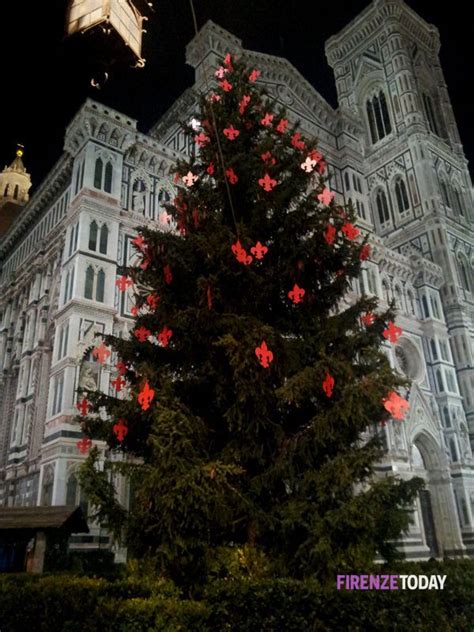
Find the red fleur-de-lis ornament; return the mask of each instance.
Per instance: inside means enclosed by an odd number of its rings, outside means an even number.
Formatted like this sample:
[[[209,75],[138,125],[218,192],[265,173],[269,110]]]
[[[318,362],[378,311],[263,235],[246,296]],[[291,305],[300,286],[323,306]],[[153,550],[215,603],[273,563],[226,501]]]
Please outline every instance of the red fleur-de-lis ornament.
[[[126,364],[122,361],[120,361],[115,367],[120,375],[122,376],[126,374],[127,368]]]
[[[229,127],[224,129],[223,133],[226,137],[228,140],[233,141],[240,135],[240,130],[236,129],[231,125]]]
[[[244,114],[245,110],[249,104],[251,99],[251,97],[247,95],[244,95],[239,103],[239,112],[241,115]]]
[[[217,78],[222,79],[223,79],[225,75],[228,71],[228,69],[221,66],[214,73]]]
[[[248,255],[246,251],[242,246],[239,240],[234,244],[232,245],[231,249],[236,258],[239,263],[243,263],[245,265],[250,265],[253,259],[252,256]]]
[[[390,321],[387,327],[383,332],[384,338],[388,340],[392,343],[396,343],[399,338],[403,332],[401,328],[397,326],[391,321]]]
[[[267,151],[262,154],[261,155],[261,159],[266,163],[271,165],[275,165],[277,161],[275,159],[270,151]]]
[[[254,255],[257,260],[262,260],[264,256],[268,253],[268,247],[264,245],[263,246],[259,240],[255,245],[256,246],[251,247],[250,252]]]
[[[122,378],[123,377],[119,375],[118,377],[111,382],[112,386],[116,389],[117,392],[121,392],[126,383]]]
[[[135,330],[134,331],[134,335],[138,340],[138,341],[142,343],[146,341],[151,334],[151,333],[148,329],[143,326],[141,326],[141,327]]]
[[[292,301],[295,304],[301,303],[305,294],[305,290],[304,288],[300,288],[296,283],[293,288],[293,289],[288,292],[288,296]]]
[[[286,131],[288,124],[288,120],[286,119],[281,119],[278,124],[276,128],[276,131],[282,134]]]
[[[272,125],[272,120],[273,122],[274,115],[269,113],[266,113],[264,117],[260,121],[262,125],[268,127]]]
[[[92,352],[93,357],[101,364],[104,364],[108,357],[111,356],[111,352],[109,348],[102,342],[99,346],[94,348]]]
[[[169,285],[172,281],[173,277],[170,265],[166,264],[163,268],[163,274],[165,283]]]
[[[317,195],[317,199],[323,204],[327,206],[331,203],[335,196],[335,193],[330,191],[328,187],[324,188],[323,192]]]
[[[124,439],[128,433],[128,428],[126,424],[124,419],[119,419],[117,423],[113,425],[113,431],[117,439],[120,443],[123,442]]]
[[[147,380],[144,385],[137,398],[138,402],[141,406],[142,410],[146,411],[149,409],[150,405],[154,398],[155,393],[153,389],[151,389]]]
[[[232,90],[232,84],[225,79],[223,81],[219,82],[219,86],[221,87],[224,92],[228,92]]]
[[[133,281],[128,277],[124,275],[120,276],[117,280],[116,278],[115,284],[121,292],[125,292],[127,288],[132,286],[133,285]]]
[[[195,135],[194,139],[198,146],[202,147],[206,145],[210,140],[210,138],[202,132],[197,135]]]
[[[327,372],[326,371],[325,379],[322,384],[322,387],[325,393],[328,398],[332,397],[335,383],[334,377],[329,374],[331,373]]]
[[[238,177],[234,171],[233,168],[227,168],[225,172],[227,178],[230,184],[235,185],[238,181]]]
[[[334,225],[329,223],[324,234],[324,237],[328,245],[333,245],[337,231]]]
[[[361,320],[364,325],[367,326],[371,326],[375,321],[375,315],[371,312],[367,312],[367,313],[361,316]]]
[[[211,162],[206,169],[207,174],[212,176],[214,174],[215,170],[215,168],[213,162]]]
[[[274,179],[270,177],[270,176],[267,172],[262,179],[261,177],[258,181],[258,183],[266,192],[270,192],[274,189],[273,188],[277,186],[278,182]]]
[[[152,293],[147,296],[146,301],[150,308],[150,309],[155,310],[159,307],[158,306],[160,300],[160,296],[156,293]]]
[[[172,330],[171,330],[165,325],[160,332],[157,337],[158,341],[161,345],[163,347],[167,347],[171,338],[173,334]]]
[[[83,454],[87,454],[89,451],[92,445],[92,443],[91,439],[87,437],[84,437],[76,443],[76,445],[79,451]]]
[[[273,361],[273,355],[272,350],[268,349],[267,344],[265,340],[263,340],[260,346],[256,347],[255,353],[261,365],[265,368],[269,368],[270,363]]]
[[[297,149],[302,150],[305,148],[305,142],[301,140],[302,135],[299,132],[295,132],[291,138],[291,145]]]
[[[82,416],[86,416],[88,412],[89,407],[89,403],[87,399],[87,398],[84,397],[81,401],[76,403],[76,407],[79,411],[81,415]]]
[[[257,78],[259,77],[261,73],[259,70],[255,69],[250,73],[249,77],[249,81],[252,82],[256,82]]]
[[[232,57],[230,53],[226,53],[223,63],[227,67],[228,71],[232,71]]]
[[[346,236],[349,240],[354,240],[360,233],[360,232],[352,223],[348,222],[346,222],[343,226],[341,230]]]
[[[386,398],[383,399],[384,407],[391,415],[395,419],[399,420],[403,420],[410,407],[409,402],[403,398],[394,391],[391,391]]]
[[[310,151],[309,156],[311,159],[317,163],[321,161],[323,158],[322,154],[315,149],[314,149]]]

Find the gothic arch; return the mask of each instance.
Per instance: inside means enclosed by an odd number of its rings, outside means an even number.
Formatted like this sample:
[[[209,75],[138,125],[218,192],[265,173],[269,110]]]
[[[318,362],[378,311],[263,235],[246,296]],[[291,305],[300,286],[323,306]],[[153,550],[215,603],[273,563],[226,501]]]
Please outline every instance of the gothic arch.
[[[443,468],[444,464],[443,453],[435,438],[428,429],[421,430],[412,438],[411,443],[417,447],[421,454],[426,471],[438,471]]]

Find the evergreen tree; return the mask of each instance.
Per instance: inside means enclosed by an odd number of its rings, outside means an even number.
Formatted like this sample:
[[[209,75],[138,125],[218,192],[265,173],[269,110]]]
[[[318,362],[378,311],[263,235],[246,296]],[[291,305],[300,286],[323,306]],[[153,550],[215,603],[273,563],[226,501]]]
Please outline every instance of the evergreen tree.
[[[316,146],[289,124],[285,113],[256,86],[257,70],[249,70],[228,55],[216,73],[216,91],[201,98],[199,110],[185,129],[198,146],[197,154],[176,166],[177,197],[160,218],[165,222],[176,221],[176,230],[137,229],[137,265],[126,268],[117,285],[123,290],[133,282],[136,319],[128,340],[108,335],[93,351],[99,362],[117,357],[113,396],[97,392],[83,392],[81,423],[87,438],[105,440],[111,451],[123,453],[123,461],[109,460],[102,467],[97,449],[92,449],[81,474],[82,486],[98,510],[98,518],[118,533],[125,533],[126,544],[135,556],[156,558],[163,573],[182,584],[203,581],[215,563],[217,552],[237,546],[260,552],[276,574],[295,576],[333,577],[337,570],[367,568],[377,554],[391,560],[395,553],[394,542],[409,525],[409,512],[420,482],[374,477],[374,465],[382,458],[381,423],[400,423],[408,403],[395,392],[408,385],[392,371],[382,347],[384,337],[395,341],[399,334],[392,309],[376,314],[377,299],[364,296],[351,304],[343,300],[371,249],[354,224],[354,210],[337,205],[328,186],[327,167]],[[129,511],[117,503],[111,470],[128,474],[134,493]],[[87,450],[91,440],[84,439],[80,446]]]

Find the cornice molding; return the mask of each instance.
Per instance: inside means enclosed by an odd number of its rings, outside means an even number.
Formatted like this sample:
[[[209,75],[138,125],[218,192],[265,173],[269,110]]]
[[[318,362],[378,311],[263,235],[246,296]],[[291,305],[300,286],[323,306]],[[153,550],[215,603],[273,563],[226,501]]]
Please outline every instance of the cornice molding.
[[[326,55],[329,65],[334,68],[338,64],[345,61],[348,57],[367,47],[368,41],[375,36],[378,32],[388,34],[393,27],[398,28],[415,37],[420,44],[432,55],[438,55],[440,47],[439,31],[435,26],[428,23],[415,12],[402,0],[374,0],[371,4],[343,29],[337,34],[328,39],[325,46]]]

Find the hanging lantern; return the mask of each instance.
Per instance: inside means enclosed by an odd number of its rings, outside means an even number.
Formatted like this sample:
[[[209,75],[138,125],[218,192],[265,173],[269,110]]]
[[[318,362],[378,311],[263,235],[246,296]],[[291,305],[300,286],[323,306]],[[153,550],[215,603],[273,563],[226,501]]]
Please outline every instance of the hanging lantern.
[[[145,0],[70,0],[66,18],[66,35],[71,36],[78,34],[87,34],[87,49],[90,57],[100,61],[100,73],[107,78],[109,69],[112,63],[123,60],[137,67],[142,67],[146,64],[142,56],[142,46],[143,22],[149,19],[141,13],[152,7],[152,3]]]

